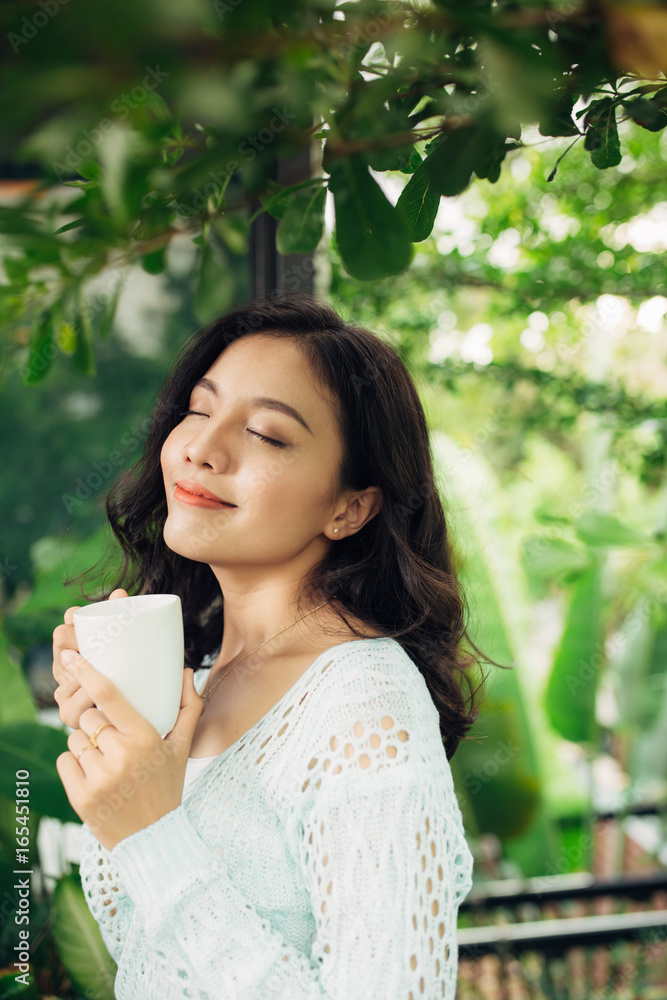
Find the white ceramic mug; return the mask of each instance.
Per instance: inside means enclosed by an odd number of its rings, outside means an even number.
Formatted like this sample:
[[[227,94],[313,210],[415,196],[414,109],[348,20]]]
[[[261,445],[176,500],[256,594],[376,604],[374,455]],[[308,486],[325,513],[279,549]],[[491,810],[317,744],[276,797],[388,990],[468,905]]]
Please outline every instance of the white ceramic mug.
[[[184,637],[181,601],[179,595],[167,594],[130,596],[91,604],[73,610],[73,623],[80,653],[101,673],[110,679],[134,708],[164,736],[172,730],[180,711],[184,666]]]

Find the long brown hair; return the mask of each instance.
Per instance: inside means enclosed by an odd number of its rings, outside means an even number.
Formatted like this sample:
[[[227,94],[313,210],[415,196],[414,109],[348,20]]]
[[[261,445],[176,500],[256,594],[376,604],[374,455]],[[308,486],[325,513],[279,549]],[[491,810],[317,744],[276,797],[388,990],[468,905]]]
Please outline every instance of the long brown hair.
[[[440,731],[449,759],[479,714],[479,698],[486,678],[478,670],[482,654],[467,633],[468,606],[456,574],[442,501],[435,484],[426,418],[412,378],[396,350],[370,331],[345,323],[334,310],[306,296],[273,298],[237,308],[190,336],[173,363],[155,404],[142,456],[114,482],[106,499],[106,514],[123,556],[118,581],[100,593],[83,595],[87,601],[106,600],[114,588],[122,587],[131,594],[174,593],[181,597],[186,649],[185,666],[198,667],[204,655],[219,648],[222,631],[222,593],[210,565],[180,556],[165,546],[162,531],[168,511],[159,453],[166,438],[183,417],[195,382],[209,370],[226,346],[244,335],[259,333],[290,338],[301,349],[318,381],[331,391],[344,451],[333,492],[379,486],[382,499],[381,509],[357,532],[337,542],[301,583],[295,605],[304,611],[322,600],[335,599],[336,612],[355,636],[364,637],[345,616],[343,608],[384,636],[396,639],[420,670],[440,716]],[[95,567],[75,579],[97,573]]]

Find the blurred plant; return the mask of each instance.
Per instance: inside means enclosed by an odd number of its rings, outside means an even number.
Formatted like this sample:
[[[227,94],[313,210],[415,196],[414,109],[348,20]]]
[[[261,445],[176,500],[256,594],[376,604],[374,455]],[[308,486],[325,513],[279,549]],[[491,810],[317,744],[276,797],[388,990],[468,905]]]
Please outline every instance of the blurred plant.
[[[37,846],[41,820],[46,816],[64,823],[81,823],[68,801],[54,762],[67,748],[67,729],[40,723],[37,712],[38,693],[31,689],[18,661],[37,643],[51,642],[53,628],[62,622],[65,608],[80,602],[79,595],[64,588],[62,580],[87,567],[107,549],[108,540],[103,530],[75,551],[73,547],[64,553],[61,541],[45,537],[32,551],[36,560],[34,589],[20,608],[0,620],[0,685],[4,693],[0,709],[0,884],[3,888],[0,921],[0,997],[35,1000],[57,994],[64,1000],[113,1000],[116,966],[103,941],[98,927],[86,903],[76,866],[58,877],[52,891],[46,888],[44,879],[30,874],[29,910],[20,909],[16,870],[44,874]],[[26,926],[22,919],[15,923],[15,916],[27,912],[29,916],[29,960],[24,978],[17,979],[17,928]],[[26,778],[24,783],[30,798],[16,799],[16,775]],[[27,823],[19,825],[18,803],[28,803]],[[28,842],[20,851],[16,844]]]
[[[114,289],[102,309],[92,313],[85,294],[88,282],[103,269],[139,261],[152,275],[164,269],[166,248],[177,233],[190,233],[199,250],[196,313],[204,323],[231,302],[230,259],[245,252],[248,223],[264,210],[280,219],[277,247],[281,253],[309,253],[323,233],[325,190],[332,191],[336,218],[336,244],[347,273],[360,280],[372,280],[407,269],[417,244],[430,234],[441,199],[459,195],[475,176],[496,183],[508,155],[522,148],[522,126],[538,122],[542,135],[580,138],[594,165],[603,170],[620,163],[619,120],[656,132],[667,124],[667,86],[650,37],[667,16],[663,5],[653,5],[651,27],[638,10],[611,2],[543,2],[520,7],[509,0],[482,0],[478,3],[308,0],[214,3],[196,0],[163,11],[122,0],[84,12],[53,1],[19,19],[15,4],[2,7],[5,34],[13,52],[0,69],[0,88],[10,98],[0,119],[3,145],[31,167],[34,183],[17,203],[0,208],[7,288],[0,307],[0,323],[18,345],[28,340],[27,359],[20,350],[18,365],[26,385],[44,378],[58,349],[71,352],[74,369],[83,374],[94,371],[95,336],[106,337],[120,290]],[[293,176],[285,186],[275,183],[276,164],[320,143],[323,174]],[[402,170],[410,178],[395,206],[389,201],[372,171]],[[90,37],[101,40],[91,60]]]
[[[614,754],[625,799],[634,804],[660,802],[667,792],[664,744],[667,732],[667,666],[664,643],[667,602],[667,484],[667,417],[664,342],[667,289],[664,267],[664,193],[659,184],[667,155],[666,134],[636,133],[626,121],[620,129],[631,162],[599,173],[580,144],[559,167],[559,192],[548,179],[559,149],[524,147],[492,190],[473,186],[438,214],[433,234],[420,244],[409,273],[362,284],[350,281],[332,244],[329,254],[331,302],[346,316],[389,339],[415,374],[443,472],[442,482],[451,536],[461,550],[461,571],[483,648],[504,663],[515,662],[514,674],[491,670],[488,700],[471,735],[477,741],[463,744],[452,762],[459,799],[470,834],[499,834],[506,863],[525,876],[588,868],[594,841],[591,820],[602,803],[593,772],[599,759]]]

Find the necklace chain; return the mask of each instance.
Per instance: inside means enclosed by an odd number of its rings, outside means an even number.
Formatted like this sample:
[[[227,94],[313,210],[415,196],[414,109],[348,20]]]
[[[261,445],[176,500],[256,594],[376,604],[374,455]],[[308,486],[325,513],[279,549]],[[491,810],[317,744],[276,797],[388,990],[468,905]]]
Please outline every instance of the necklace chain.
[[[265,640],[252,650],[230,665],[225,672],[213,686],[210,691],[205,691],[202,697],[204,705],[202,714],[213,692],[218,685],[231,670],[236,665],[248,656],[255,652],[264,645],[283,632],[310,614],[327,604],[329,602],[325,601],[305,614],[297,618],[289,625],[280,630],[272,636]]]

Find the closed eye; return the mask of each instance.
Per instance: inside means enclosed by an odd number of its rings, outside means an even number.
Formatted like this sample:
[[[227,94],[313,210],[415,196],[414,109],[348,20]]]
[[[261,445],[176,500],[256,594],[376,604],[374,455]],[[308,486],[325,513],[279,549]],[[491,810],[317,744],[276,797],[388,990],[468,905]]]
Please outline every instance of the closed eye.
[[[260,433],[247,428],[247,432],[257,437],[263,441],[275,447],[282,448],[287,446],[283,443],[272,439]],[[188,410],[183,413],[182,416],[193,415],[207,416],[208,415],[197,411]]]
[[[263,441],[268,443],[276,447],[283,448],[287,446],[284,443],[271,439],[260,433],[247,428],[248,432],[249,433],[259,438]]]

